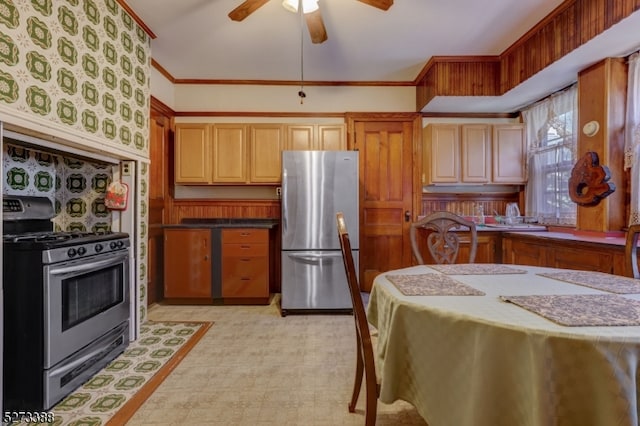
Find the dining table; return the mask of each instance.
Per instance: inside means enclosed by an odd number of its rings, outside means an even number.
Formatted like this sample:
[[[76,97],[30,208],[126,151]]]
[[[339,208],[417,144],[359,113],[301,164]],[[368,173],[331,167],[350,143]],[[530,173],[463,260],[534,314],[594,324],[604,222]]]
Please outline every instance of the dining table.
[[[419,265],[380,273],[374,280],[367,307],[367,317],[375,335],[377,374],[381,384],[379,400],[389,404],[401,399],[411,403],[430,426],[608,426],[621,425],[638,426],[640,367],[640,280],[596,272],[508,264],[453,264],[449,265]]]

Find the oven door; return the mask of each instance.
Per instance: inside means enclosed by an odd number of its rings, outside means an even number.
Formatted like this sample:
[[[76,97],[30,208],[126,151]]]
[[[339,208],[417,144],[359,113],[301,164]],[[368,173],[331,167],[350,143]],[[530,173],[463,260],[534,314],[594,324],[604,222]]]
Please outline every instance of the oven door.
[[[128,249],[99,255],[87,258],[44,266],[44,293],[45,325],[44,342],[45,346],[44,369],[51,368],[61,361],[129,319],[129,258]]]

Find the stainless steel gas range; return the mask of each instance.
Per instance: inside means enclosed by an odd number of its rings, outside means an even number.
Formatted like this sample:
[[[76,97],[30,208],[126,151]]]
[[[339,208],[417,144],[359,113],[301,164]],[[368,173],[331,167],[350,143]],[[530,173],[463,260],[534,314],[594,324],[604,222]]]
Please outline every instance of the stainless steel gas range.
[[[101,369],[129,345],[129,261],[130,239],[126,233],[54,232],[51,220],[55,211],[50,200],[42,197],[4,196],[3,203],[4,363],[3,410],[47,410]]]

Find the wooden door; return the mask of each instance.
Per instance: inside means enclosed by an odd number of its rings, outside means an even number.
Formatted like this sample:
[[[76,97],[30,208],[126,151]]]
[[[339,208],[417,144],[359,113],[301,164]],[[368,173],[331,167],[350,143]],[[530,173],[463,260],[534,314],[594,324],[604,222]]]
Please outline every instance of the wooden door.
[[[360,237],[359,270],[360,284],[363,291],[370,291],[375,276],[388,270],[402,268],[411,264],[411,252],[409,238],[409,223],[418,216],[414,212],[414,206],[420,206],[414,197],[418,197],[420,192],[419,178],[422,167],[414,168],[414,151],[420,159],[419,139],[420,121],[419,116],[404,115],[395,120],[389,120],[385,115],[379,121],[374,118],[366,119],[350,118],[349,128],[353,130],[354,148],[359,151],[360,199]]]
[[[148,235],[147,275],[148,279],[147,286],[147,304],[150,305],[163,299],[163,232],[162,225],[168,221],[166,206],[169,196],[169,189],[170,179],[169,175],[170,153],[170,132],[171,118],[154,108],[155,103],[152,99],[152,106],[150,124],[150,137],[149,154],[150,158],[148,194],[149,194]]]

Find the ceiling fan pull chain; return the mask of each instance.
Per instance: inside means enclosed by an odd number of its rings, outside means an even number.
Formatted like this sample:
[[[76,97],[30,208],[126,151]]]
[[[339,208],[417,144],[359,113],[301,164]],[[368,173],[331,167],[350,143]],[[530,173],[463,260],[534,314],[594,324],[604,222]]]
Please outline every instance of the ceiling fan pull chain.
[[[303,52],[304,28],[303,5],[303,0],[298,0],[298,10],[300,18],[300,55],[301,77],[301,84],[300,91],[297,93],[300,98],[300,104],[302,105],[306,96],[304,89],[304,62],[303,58],[304,58]]]

